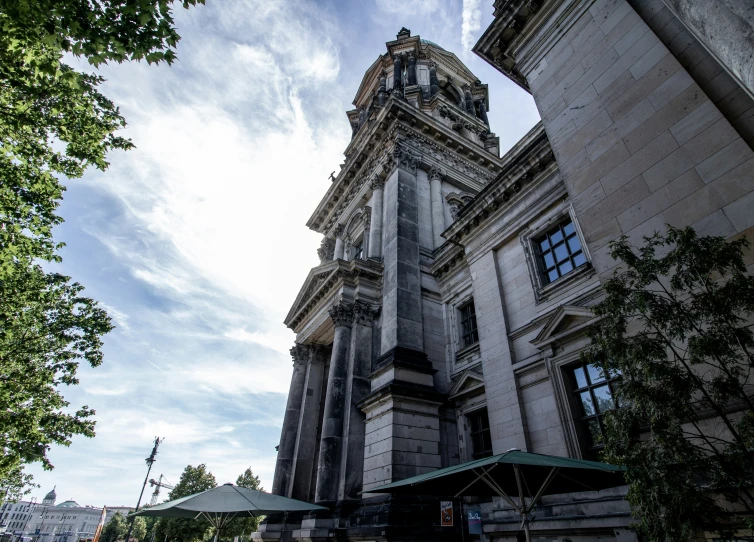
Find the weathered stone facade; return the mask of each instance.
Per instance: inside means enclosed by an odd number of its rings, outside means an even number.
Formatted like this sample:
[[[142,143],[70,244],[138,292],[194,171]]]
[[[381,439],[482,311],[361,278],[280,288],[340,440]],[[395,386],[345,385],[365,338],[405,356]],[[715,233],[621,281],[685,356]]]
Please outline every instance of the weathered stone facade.
[[[605,245],[621,233],[637,238],[669,224],[693,224],[703,234],[750,235],[754,218],[754,100],[660,0],[497,0],[494,21],[474,50],[534,96],[543,120],[502,157],[487,119],[487,88],[450,52],[403,29],[366,73],[348,116],[354,131],[343,166],[306,225],[325,236],[318,252],[322,263],[310,273],[285,321],[298,334],[292,353],[294,368],[272,492],[329,506],[328,514],[268,518],[253,537],[288,540],[459,540],[461,503],[456,499],[456,527],[441,527],[438,499],[369,495],[369,488],[511,448],[572,457],[592,457],[599,443],[600,410],[611,398],[611,385],[579,363],[579,353],[588,346],[585,330],[594,321],[590,308],[600,298],[600,279],[614,269]],[[530,525],[535,539],[635,540],[624,489],[546,497]],[[501,499],[465,504],[482,510],[485,538],[514,540],[521,523]]]

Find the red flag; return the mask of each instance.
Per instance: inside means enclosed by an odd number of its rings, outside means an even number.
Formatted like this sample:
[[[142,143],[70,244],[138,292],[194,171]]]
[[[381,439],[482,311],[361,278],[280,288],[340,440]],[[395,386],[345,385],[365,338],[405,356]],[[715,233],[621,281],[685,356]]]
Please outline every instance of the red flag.
[[[103,506],[103,508],[101,516],[93,538],[93,542],[98,542],[105,523],[106,517],[106,507]]]

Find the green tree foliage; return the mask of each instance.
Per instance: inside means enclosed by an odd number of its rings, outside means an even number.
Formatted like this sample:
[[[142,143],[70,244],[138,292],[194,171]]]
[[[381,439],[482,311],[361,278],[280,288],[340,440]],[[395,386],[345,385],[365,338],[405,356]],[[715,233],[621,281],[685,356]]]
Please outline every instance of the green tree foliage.
[[[129,150],[133,143],[114,134],[126,124],[115,105],[98,91],[102,77],[77,71],[62,61],[66,53],[86,58],[94,67],[106,62],[145,59],[148,63],[173,62],[178,39],[171,13],[172,0],[97,0],[0,0],[0,433],[3,442],[0,457],[0,499],[17,499],[26,492],[32,478],[24,473],[24,465],[40,461],[45,469],[53,468],[46,454],[51,444],[69,445],[72,435],[94,436],[93,410],[85,406],[73,410],[60,392],[60,385],[76,385],[76,370],[81,359],[96,367],[102,361],[101,336],[112,329],[108,316],[90,299],[82,295],[82,286],[61,274],[47,273],[40,264],[60,261],[52,229],[64,220],[56,213],[65,189],[60,178],[80,178],[88,167],[107,169],[106,153],[114,149]],[[204,0],[180,0],[186,9]]]
[[[134,523],[131,535],[132,539],[139,541],[144,541],[147,536],[147,523],[144,517],[134,517]]]
[[[103,528],[100,538],[101,542],[115,542],[124,538],[126,534],[128,526],[126,519],[118,512],[116,512]]]
[[[161,518],[156,525],[155,541],[164,541],[166,536],[169,541],[180,542],[194,542],[203,540],[211,530],[211,526],[206,520],[201,519]],[[217,487],[217,483],[213,474],[208,471],[205,464],[201,464],[196,467],[189,465],[185,468],[178,483],[169,493],[168,500],[173,500]]]
[[[251,533],[257,530],[260,518],[250,517],[245,518],[237,518],[232,520],[227,527],[223,528],[220,534],[221,541],[231,541],[236,537],[243,537],[243,539],[248,541]],[[247,468],[243,474],[239,475],[236,481],[237,486],[256,490],[263,491],[259,477],[254,475],[251,468]]]
[[[754,367],[754,335],[750,327],[754,313],[754,277],[747,275],[742,251],[749,245],[745,238],[729,242],[719,237],[698,237],[693,230],[668,228],[667,235],[654,234],[639,248],[630,245],[624,236],[611,244],[611,256],[622,263],[618,272],[604,284],[605,298],[594,310],[602,319],[591,332],[595,348],[586,358],[622,375],[618,395],[622,408],[608,413],[605,460],[628,466],[629,500],[647,538],[654,541],[686,541],[705,531],[720,531],[754,516],[751,451],[754,446],[754,408],[751,395],[751,372]]]

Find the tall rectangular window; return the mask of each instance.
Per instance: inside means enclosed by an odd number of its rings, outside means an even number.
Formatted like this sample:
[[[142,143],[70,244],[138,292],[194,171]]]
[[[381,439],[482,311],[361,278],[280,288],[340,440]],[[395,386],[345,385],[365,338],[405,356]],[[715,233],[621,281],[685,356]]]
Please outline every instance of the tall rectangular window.
[[[583,252],[581,243],[572,220],[568,218],[543,235],[534,240],[544,284],[548,284],[553,282],[587,262],[586,257]]]
[[[478,342],[478,335],[476,318],[475,313],[475,308],[473,300],[459,308],[461,329],[462,349]]]
[[[469,422],[471,443],[472,458],[477,459],[492,456],[492,447],[489,422],[487,409],[481,409],[468,414],[467,418]]]
[[[620,378],[619,374],[606,375],[599,367],[593,364],[582,363],[568,369],[576,407],[576,418],[588,455],[594,455],[604,447],[604,437],[605,433],[603,419],[606,412],[619,407],[618,401],[615,395],[615,387]]]

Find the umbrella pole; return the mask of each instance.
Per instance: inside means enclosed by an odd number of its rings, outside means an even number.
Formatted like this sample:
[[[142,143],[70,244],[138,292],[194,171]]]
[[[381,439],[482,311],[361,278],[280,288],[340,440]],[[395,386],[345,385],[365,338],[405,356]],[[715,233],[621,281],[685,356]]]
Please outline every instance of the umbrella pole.
[[[521,510],[521,514],[523,521],[524,529],[527,542],[532,542],[529,526],[529,509],[527,508],[526,499],[523,492],[523,484],[522,484],[520,468],[518,464],[513,464],[518,491]]]

